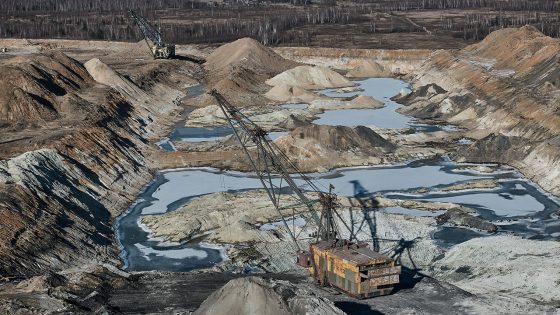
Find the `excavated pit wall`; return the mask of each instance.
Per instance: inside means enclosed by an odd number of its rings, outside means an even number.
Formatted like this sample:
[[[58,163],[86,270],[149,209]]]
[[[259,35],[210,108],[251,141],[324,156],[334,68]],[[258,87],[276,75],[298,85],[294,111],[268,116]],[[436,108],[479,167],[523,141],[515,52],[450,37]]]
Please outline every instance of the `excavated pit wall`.
[[[154,177],[145,156],[151,149],[148,141],[160,138],[164,131],[162,127],[171,123],[170,114],[177,109],[177,103],[182,94],[178,89],[155,82],[142,100],[136,95],[128,95],[117,87],[96,86],[96,98],[85,96],[92,94],[87,90],[78,91],[91,102],[95,102],[101,113],[95,121],[84,121],[62,137],[54,136],[51,141],[34,145],[25,153],[12,155],[0,163],[0,276],[26,276],[99,262],[106,262],[119,265],[119,250],[114,237],[113,221],[135,198],[137,192]],[[173,97],[160,101],[154,96],[162,90]],[[134,83],[122,79],[130,87],[135,87]],[[111,71],[112,76],[120,75]]]
[[[467,148],[454,157],[460,161],[479,162],[491,162],[507,164],[516,168],[547,191],[560,196],[560,157],[558,148],[560,125],[560,118],[554,114],[554,108],[549,97],[538,96],[542,87],[536,86],[553,71],[549,64],[553,63],[555,51],[552,47],[559,45],[551,39],[543,38],[544,48],[535,53],[534,58],[530,56],[516,67],[513,79],[504,76],[502,72],[487,68],[483,61],[489,60],[485,54],[476,52],[476,46],[468,47],[462,51],[438,50],[384,50],[321,48],[275,48],[276,52],[285,58],[300,62],[335,68],[345,71],[351,69],[366,60],[374,61],[386,69],[394,76],[406,76],[416,89],[434,83],[447,91],[436,99],[420,99],[420,110],[403,108],[403,113],[421,118],[434,118],[458,125],[472,132],[472,136],[481,138],[492,133],[525,140],[524,146],[512,146],[503,150],[493,144],[492,139],[482,141]],[[425,117],[421,109],[432,106],[438,114],[447,110],[450,103],[453,112],[433,117]],[[536,36],[537,41],[541,39],[538,31],[522,29],[517,32],[523,35],[528,32]],[[541,60],[553,60],[547,63]],[[490,146],[490,150],[482,150]],[[500,61],[500,55],[495,60]]]
[[[274,48],[274,51],[283,57],[298,62],[319,65],[343,70],[347,70],[353,66],[358,62],[366,60],[372,60],[389,70],[393,75],[400,75],[409,74],[415,71],[428,59],[433,52],[432,50],[419,49],[411,50],[394,50],[372,49],[352,49],[330,48],[286,47]]]

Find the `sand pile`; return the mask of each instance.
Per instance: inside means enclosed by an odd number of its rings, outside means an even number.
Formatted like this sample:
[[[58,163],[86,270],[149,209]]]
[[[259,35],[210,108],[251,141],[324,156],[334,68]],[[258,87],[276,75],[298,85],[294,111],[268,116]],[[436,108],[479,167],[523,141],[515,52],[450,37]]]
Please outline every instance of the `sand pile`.
[[[322,96],[306,90],[300,87],[296,86],[292,86],[285,84],[280,84],[271,88],[265,95],[269,99],[285,103],[310,103],[315,100],[326,98]]]
[[[305,89],[316,89],[337,88],[354,86],[355,84],[340,74],[334,71],[324,67],[317,66],[315,67],[306,65],[304,66],[299,66],[289,70],[285,71],[266,81],[267,85],[276,86],[281,85],[296,86]]]
[[[96,58],[86,61],[84,65],[88,72],[97,82],[107,85],[118,91],[122,95],[136,105],[140,105],[146,107],[152,100],[150,96],[131,81],[125,78],[117,72]]]
[[[311,292],[297,287],[297,286],[287,281],[275,280],[267,280],[257,277],[247,277],[232,280],[208,297],[194,314],[198,315],[207,314],[217,314],[240,315],[252,314],[269,315],[315,315],[346,314],[335,306],[332,302],[324,298],[316,296]]]
[[[484,294],[488,296],[508,294],[525,299],[533,299],[539,302],[558,305],[560,301],[560,291],[557,286],[560,281],[560,259],[560,243],[553,241],[530,240],[512,236],[494,236],[482,238],[476,238],[455,246],[444,255],[446,256],[434,263],[435,277],[451,283],[467,291],[477,294]]]
[[[75,95],[84,87],[90,85],[93,81],[81,64],[60,52],[50,52],[42,55],[33,55],[13,58],[6,61],[0,66],[1,75],[0,80],[0,124],[15,124],[24,125],[50,121],[65,117],[76,117],[83,119],[86,112],[93,110]]]
[[[560,51],[560,40],[549,37],[543,34],[536,28],[530,25],[519,28],[507,28],[490,33],[484,40],[476,44],[468,46],[464,50],[475,55],[476,57],[488,59],[489,65],[496,68],[503,69],[513,69],[517,72],[525,72],[529,71],[538,64],[542,64],[555,59]]]
[[[263,83],[268,79],[281,72],[294,67],[297,63],[285,59],[253,39],[248,38],[244,38],[219,47],[209,55],[204,66],[208,74],[209,87],[217,89],[232,102],[239,107],[262,104],[270,101],[262,95],[268,91],[269,87]],[[215,104],[215,102],[208,94],[202,97],[202,104],[205,105]]]
[[[281,72],[291,68],[297,65],[296,63],[285,59],[270,49],[261,44],[256,40],[249,38],[243,38],[224,45],[218,48],[208,56],[204,65],[207,70],[214,76],[219,74],[226,75],[236,68],[241,68],[250,69],[259,74],[265,74],[270,77]]]
[[[350,69],[346,75],[347,77],[356,78],[382,77],[387,77],[391,76],[391,72],[385,69],[383,66],[372,60],[353,60],[351,64],[347,65]]]
[[[325,110],[356,109],[371,108],[380,108],[384,107],[384,103],[370,96],[360,95],[350,100],[333,99],[325,100],[316,100],[312,102],[309,107],[310,109]]]

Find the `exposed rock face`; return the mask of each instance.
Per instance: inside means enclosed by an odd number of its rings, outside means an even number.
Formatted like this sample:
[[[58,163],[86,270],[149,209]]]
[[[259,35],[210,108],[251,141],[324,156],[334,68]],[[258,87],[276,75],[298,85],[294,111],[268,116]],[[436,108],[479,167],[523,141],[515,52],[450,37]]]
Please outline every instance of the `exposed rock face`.
[[[28,124],[39,124],[63,118],[82,120],[87,116],[95,113],[95,107],[79,98],[75,93],[80,89],[91,85],[93,81],[83,66],[76,61],[59,52],[51,52],[43,55],[33,55],[29,57],[18,57],[12,59],[0,66],[0,109],[0,125],[13,125],[24,126]]]
[[[523,157],[527,155],[532,145],[526,143],[524,139],[520,137],[509,137],[502,134],[491,134],[481,139],[469,146],[461,149],[455,155],[458,161],[464,161],[481,162],[494,161],[504,163],[515,164],[515,161],[523,160]]]
[[[309,291],[299,288],[287,281],[275,280],[267,280],[257,277],[247,277],[232,280],[208,297],[194,314],[198,315],[209,314],[227,314],[236,315],[251,314],[290,315],[294,314],[303,315],[341,315],[345,313],[334,306],[332,302],[324,298],[316,296]]]
[[[533,27],[528,26],[518,29],[506,29],[493,32],[480,43],[467,47],[460,52],[440,51],[436,53],[418,70],[419,74],[412,79],[415,86],[423,86],[427,93],[430,86],[438,85],[441,89],[433,88],[435,93],[414,94],[404,98],[407,106],[402,112],[421,118],[428,118],[446,121],[468,129],[471,137],[482,140],[459,153],[461,160],[508,163],[520,169],[525,175],[556,195],[560,194],[560,172],[556,172],[560,163],[560,151],[557,138],[560,134],[560,88],[558,84],[560,74],[558,65],[560,61],[560,40],[546,37]],[[496,136],[485,137],[491,134]]]
[[[61,313],[84,314],[111,314],[117,311],[109,305],[108,301],[111,290],[117,289],[122,287],[130,282],[131,275],[110,265],[85,265],[79,270],[73,269],[58,273],[48,272],[42,275],[29,278],[16,284],[9,283],[0,288],[0,313],[5,314],[46,314]]]
[[[492,134],[478,141],[467,147],[460,149],[453,155],[456,160],[461,161],[484,162],[492,161],[511,165],[526,173],[528,177],[556,195],[560,194],[560,135],[547,140],[538,142],[528,142],[524,137],[509,137],[502,134]]]
[[[350,70],[363,61],[367,59],[375,62],[381,66],[387,71],[393,74],[405,74],[414,73],[433,52],[430,50],[417,49],[397,50],[375,49],[351,49],[331,48],[309,47],[278,47],[273,50],[285,58],[304,63],[345,70]]]
[[[69,84],[60,76],[53,75],[53,82],[64,82],[73,88],[73,92],[94,114],[67,128],[61,128],[58,119],[53,130],[42,124],[24,129],[10,127],[7,136],[15,141],[0,143],[4,160],[0,161],[0,265],[0,275],[36,274],[48,270],[58,270],[95,261],[118,263],[118,250],[114,241],[113,220],[134,198],[136,192],[153,177],[144,160],[143,151],[146,147],[146,138],[157,133],[151,128],[154,122],[164,123],[166,117],[160,113],[167,113],[176,107],[175,102],[157,102],[131,82],[125,80],[109,68],[95,60],[96,68],[119,82],[125,82],[132,90],[152,101],[147,103],[141,101],[132,93],[127,93],[125,89],[113,88],[96,83],[83,66],[71,59],[58,56],[46,73],[67,71],[66,76],[81,77],[81,84]],[[27,112],[29,121],[42,121],[41,112]],[[30,56],[31,60],[51,60],[53,54],[49,57]],[[57,111],[58,114],[75,115],[72,111]],[[51,90],[43,91],[55,99]],[[180,96],[181,92],[175,91],[173,97]],[[18,88],[12,87],[7,93]]]
[[[289,70],[285,71],[266,81],[267,84],[272,86],[285,85],[299,87],[305,89],[316,89],[337,88],[353,86],[355,84],[336,72],[327,68],[316,66],[317,67],[307,66],[299,66]]]

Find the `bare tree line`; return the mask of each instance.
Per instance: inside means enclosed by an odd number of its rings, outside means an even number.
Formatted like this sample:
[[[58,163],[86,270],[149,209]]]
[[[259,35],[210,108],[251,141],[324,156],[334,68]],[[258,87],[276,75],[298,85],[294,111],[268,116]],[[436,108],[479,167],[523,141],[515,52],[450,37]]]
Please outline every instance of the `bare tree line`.
[[[529,24],[535,26],[545,35],[553,37],[560,37],[560,14],[540,14],[539,12],[527,13],[522,13],[508,14],[500,12],[497,14],[466,14],[461,17],[441,17],[441,28],[447,30],[455,32],[458,36],[462,36],[466,40],[472,39],[477,40],[482,39],[490,33],[498,29],[510,27],[519,27]]]
[[[560,37],[558,13],[549,13],[559,9],[558,1],[542,0],[525,1],[517,0],[419,0],[397,1],[386,0],[336,3],[331,0],[323,1],[321,5],[310,5],[311,0],[272,0],[276,2],[303,4],[297,6],[275,5],[254,0],[233,0],[225,5],[189,0],[1,0],[0,5],[0,37],[86,39],[128,41],[140,40],[142,36],[127,11],[131,9],[138,11],[156,24],[161,30],[166,41],[179,44],[223,42],[247,36],[252,37],[267,45],[306,45],[320,32],[316,25],[337,25],[343,28],[351,28],[354,33],[362,34],[408,32],[425,32],[421,27],[389,13],[411,10],[438,10],[468,8],[488,8],[499,13],[470,13],[462,16],[446,17],[444,12],[438,25],[431,25],[431,31],[451,32],[455,37],[467,40],[480,40],[492,31],[500,28],[533,24],[549,36]]]
[[[380,9],[395,11],[422,10],[435,10],[458,9],[469,9],[488,8],[493,10],[512,11],[531,11],[558,12],[560,9],[560,2],[551,0],[534,0],[530,1],[522,0],[421,0],[393,1],[388,0],[386,1],[375,1],[376,7]],[[369,0],[357,0],[360,2],[369,3]]]

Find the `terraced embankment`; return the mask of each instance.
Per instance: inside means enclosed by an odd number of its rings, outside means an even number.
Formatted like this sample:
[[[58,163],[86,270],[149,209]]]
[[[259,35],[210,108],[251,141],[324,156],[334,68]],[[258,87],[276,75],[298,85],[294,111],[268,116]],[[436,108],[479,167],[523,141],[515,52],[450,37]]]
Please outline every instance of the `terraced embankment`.
[[[149,78],[143,78],[153,83],[145,90],[96,59],[83,65],[60,52],[49,52],[44,54],[31,55],[4,60],[0,65],[2,73],[8,73],[0,81],[0,124],[2,128],[0,175],[0,274],[4,276],[38,274],[98,261],[119,264],[117,247],[112,226],[114,218],[133,201],[136,194],[153,177],[144,157],[148,141],[159,135],[184,94],[179,86]],[[173,73],[176,77],[188,75],[186,70]],[[160,67],[161,72],[170,72],[168,64]],[[185,77],[183,82],[194,81]]]

